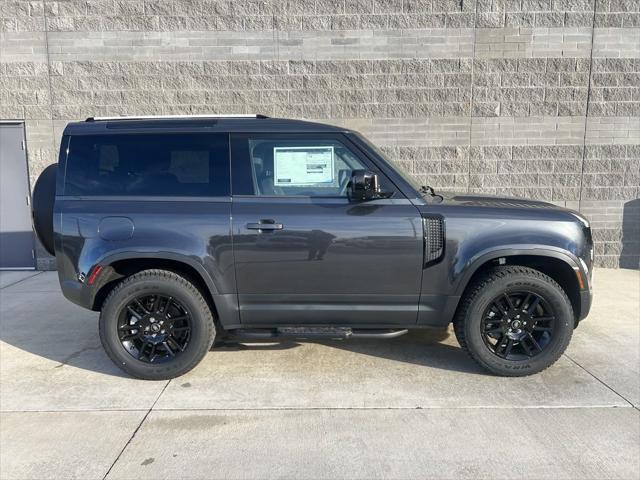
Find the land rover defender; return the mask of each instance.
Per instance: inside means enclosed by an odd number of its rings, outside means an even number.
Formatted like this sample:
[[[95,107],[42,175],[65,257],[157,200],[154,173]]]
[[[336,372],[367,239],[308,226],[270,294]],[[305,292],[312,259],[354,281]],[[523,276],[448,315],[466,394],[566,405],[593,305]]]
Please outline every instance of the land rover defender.
[[[579,213],[536,200],[441,194],[419,184],[358,133],[344,128],[298,120],[229,115],[221,116],[92,118],[69,124],[63,132],[58,163],[44,170],[33,192],[34,227],[43,246],[56,257],[60,284],[65,297],[83,307],[100,312],[99,335],[109,357],[125,372],[145,380],[177,377],[195,367],[211,348],[215,338],[258,339],[343,339],[363,337],[394,338],[412,329],[453,326],[457,339],[473,360],[494,374],[516,376],[538,373],[556,361],[568,345],[574,328],[590,312],[593,245],[588,221]]]

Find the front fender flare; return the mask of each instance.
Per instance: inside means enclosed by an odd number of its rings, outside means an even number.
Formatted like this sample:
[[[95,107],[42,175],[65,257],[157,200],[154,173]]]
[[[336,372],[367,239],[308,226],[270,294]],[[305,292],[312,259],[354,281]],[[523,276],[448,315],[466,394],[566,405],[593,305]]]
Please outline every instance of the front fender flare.
[[[577,268],[586,279],[586,274],[577,257],[570,252],[557,247],[547,246],[539,246],[515,245],[514,246],[493,248],[479,252],[469,259],[462,267],[459,273],[459,278],[455,289],[456,295],[462,295],[472,277],[482,265],[502,257],[525,256],[535,256],[558,259],[564,262],[575,271]]]

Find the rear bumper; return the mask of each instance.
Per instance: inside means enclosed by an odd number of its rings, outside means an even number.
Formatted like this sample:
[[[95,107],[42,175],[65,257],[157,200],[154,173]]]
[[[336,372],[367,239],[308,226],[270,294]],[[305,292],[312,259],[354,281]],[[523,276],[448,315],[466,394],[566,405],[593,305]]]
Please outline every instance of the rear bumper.
[[[87,309],[92,309],[95,297],[95,290],[75,280],[65,280],[60,282],[62,292],[66,299],[67,299],[73,303]]]

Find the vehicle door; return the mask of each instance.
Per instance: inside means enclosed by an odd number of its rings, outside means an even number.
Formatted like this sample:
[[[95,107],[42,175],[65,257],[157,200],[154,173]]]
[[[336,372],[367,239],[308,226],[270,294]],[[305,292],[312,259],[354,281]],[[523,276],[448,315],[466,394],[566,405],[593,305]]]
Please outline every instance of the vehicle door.
[[[377,326],[410,325],[416,322],[422,269],[423,243],[421,218],[417,210],[364,153],[343,134],[234,134],[231,141],[232,171],[232,237],[239,307],[242,324],[247,326],[276,325],[340,325]],[[347,189],[353,170],[371,170],[378,175],[381,190],[390,196],[366,201],[350,201]]]

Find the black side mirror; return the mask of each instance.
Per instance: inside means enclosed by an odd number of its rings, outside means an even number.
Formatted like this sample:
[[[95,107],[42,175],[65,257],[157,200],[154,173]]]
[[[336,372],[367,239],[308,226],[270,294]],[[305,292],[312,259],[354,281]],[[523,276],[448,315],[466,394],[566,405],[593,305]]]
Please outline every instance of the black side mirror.
[[[367,170],[354,170],[352,173],[351,180],[348,185],[349,195],[349,199],[356,201],[365,201],[374,199],[380,197],[378,178],[376,174]]]

